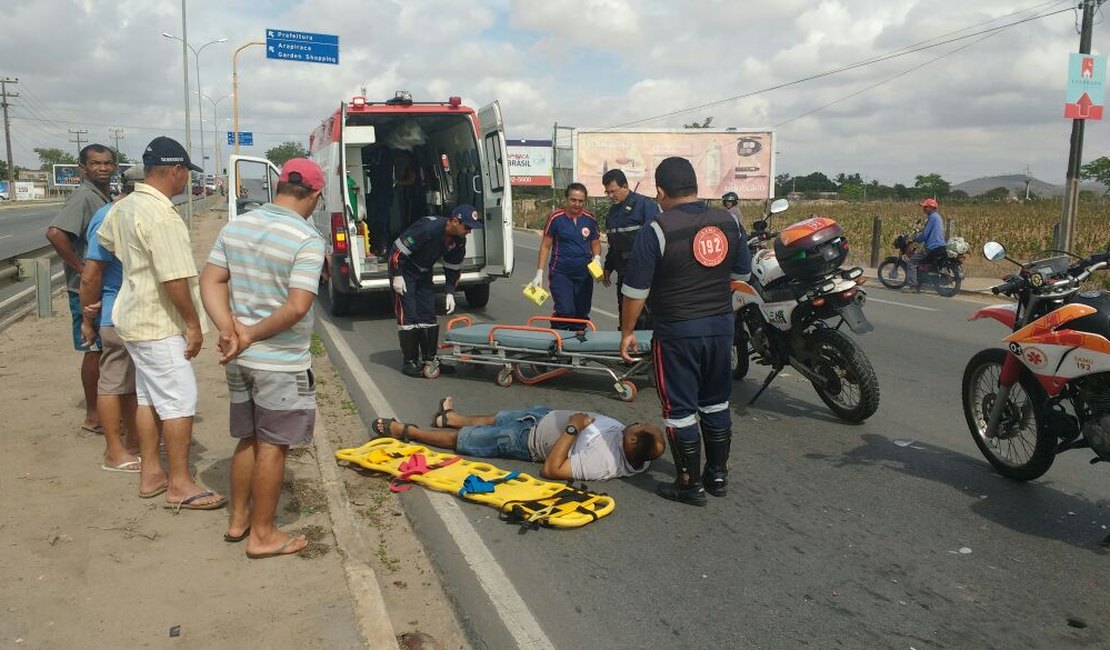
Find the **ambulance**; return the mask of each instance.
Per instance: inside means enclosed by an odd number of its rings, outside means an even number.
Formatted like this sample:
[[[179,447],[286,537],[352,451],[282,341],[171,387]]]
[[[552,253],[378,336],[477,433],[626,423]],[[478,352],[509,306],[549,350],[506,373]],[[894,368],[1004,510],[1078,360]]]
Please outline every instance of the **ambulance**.
[[[309,155],[325,172],[326,188],[312,220],[327,243],[324,277],[332,315],[347,315],[354,301],[371,293],[391,291],[386,257],[381,254],[401,232],[416,220],[429,215],[446,216],[459,204],[470,204],[482,215],[484,226],[469,235],[459,286],[471,308],[487,305],[491,281],[513,273],[512,211],[510,181],[503,122],[497,101],[477,111],[462,104],[458,96],[443,102],[415,102],[407,91],[399,91],[394,98],[374,103],[359,95],[343,103],[309,135]],[[273,197],[279,170],[263,159],[232,155],[229,161],[229,215],[235,215]],[[387,227],[376,242],[370,223],[375,217]],[[441,266],[434,271],[434,281],[439,287],[445,284]]]

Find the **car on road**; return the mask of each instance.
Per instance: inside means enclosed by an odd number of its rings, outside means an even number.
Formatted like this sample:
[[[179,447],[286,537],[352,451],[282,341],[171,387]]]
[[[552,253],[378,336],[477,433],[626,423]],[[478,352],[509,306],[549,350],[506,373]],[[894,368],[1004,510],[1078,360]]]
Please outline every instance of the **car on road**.
[[[10,195],[9,191],[6,186],[5,187],[0,188],[0,200],[10,200]]]

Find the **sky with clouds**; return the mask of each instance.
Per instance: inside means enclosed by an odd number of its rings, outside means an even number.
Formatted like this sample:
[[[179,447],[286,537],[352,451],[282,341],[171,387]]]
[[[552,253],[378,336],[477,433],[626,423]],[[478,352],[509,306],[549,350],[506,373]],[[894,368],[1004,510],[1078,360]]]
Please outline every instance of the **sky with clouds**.
[[[1054,184],[1064,181],[1072,122],[1062,118],[1068,54],[1079,49],[1077,0],[686,0],[188,0],[188,39],[199,54],[206,148],[211,157],[213,131],[218,132],[224,157],[232,112],[232,54],[239,45],[264,38],[266,27],[339,35],[339,66],[268,60],[262,47],[247,47],[239,57],[240,130],[254,132],[256,155],[287,139],[307,143],[307,134],[343,100],[365,90],[370,99],[384,99],[405,88],[420,102],[458,95],[475,108],[497,99],[501,102],[510,138],[551,138],[553,123],[589,128],[674,128],[712,116],[714,127],[775,128],[778,173],[862,173],[865,179],[912,184],[915,174],[937,172],[954,183],[981,176],[1025,172]],[[181,0],[4,0],[4,36],[0,40],[0,76],[19,78],[11,108],[13,155],[17,165],[38,167],[34,147],[75,148],[69,130],[86,129],[91,140],[111,144],[109,128],[123,128],[122,151],[135,158],[150,139],[164,134],[184,141],[182,44],[161,34],[182,35]],[[1110,154],[1110,121],[1088,123],[1084,160]],[[1096,14],[1092,51],[1104,54],[1110,45],[1109,3]],[[195,98],[191,100],[194,151],[200,146]],[[190,83],[195,92],[194,56],[189,53]]]

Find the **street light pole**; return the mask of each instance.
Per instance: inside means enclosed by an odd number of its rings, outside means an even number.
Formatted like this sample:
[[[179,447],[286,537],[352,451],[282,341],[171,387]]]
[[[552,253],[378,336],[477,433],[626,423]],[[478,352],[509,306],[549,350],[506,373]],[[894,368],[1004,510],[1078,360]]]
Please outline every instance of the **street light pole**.
[[[218,103],[232,96],[229,94],[223,96],[216,100],[214,100],[209,96],[198,91],[198,96],[205,98],[212,104],[213,140],[213,150],[215,155],[217,174],[222,168],[221,160],[219,150],[218,125],[218,119],[216,113]]]
[[[182,38],[181,36],[183,59],[184,103],[184,112],[186,143],[186,150],[191,152],[191,123],[189,109],[190,97],[187,53],[188,55],[186,0],[182,0],[181,4],[182,26]],[[191,231],[193,223],[193,211],[191,181],[186,187],[186,224]]]
[[[235,148],[234,151],[235,155],[239,155],[239,138],[238,107],[238,85],[237,62],[238,55],[243,50],[254,45],[265,45],[265,41],[250,41],[240,46],[233,54],[233,134]],[[238,192],[238,188],[236,188],[236,193]]]
[[[204,140],[203,113],[201,99],[201,88],[199,55],[201,51],[210,45],[220,43],[226,42],[227,38],[222,38],[207,42],[199,48],[194,48],[183,38],[179,38],[164,31],[162,35],[167,38],[181,41],[194,54],[197,84],[198,123],[200,124],[200,153],[201,181],[202,185],[206,183],[205,144]],[[189,193],[191,203],[192,190],[190,182]],[[191,144],[187,146],[191,153]]]

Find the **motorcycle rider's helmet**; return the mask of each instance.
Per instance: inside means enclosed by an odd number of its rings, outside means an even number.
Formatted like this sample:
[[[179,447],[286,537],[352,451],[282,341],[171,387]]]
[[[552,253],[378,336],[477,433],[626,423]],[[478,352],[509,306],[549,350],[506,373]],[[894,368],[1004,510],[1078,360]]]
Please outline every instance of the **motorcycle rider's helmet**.
[[[731,192],[731,191],[724,194],[721,198],[722,204],[727,208],[732,207],[738,204],[739,200],[738,196],[735,192]]]
[[[931,198],[924,199],[919,205],[923,207],[934,209],[939,207],[937,201]]]

